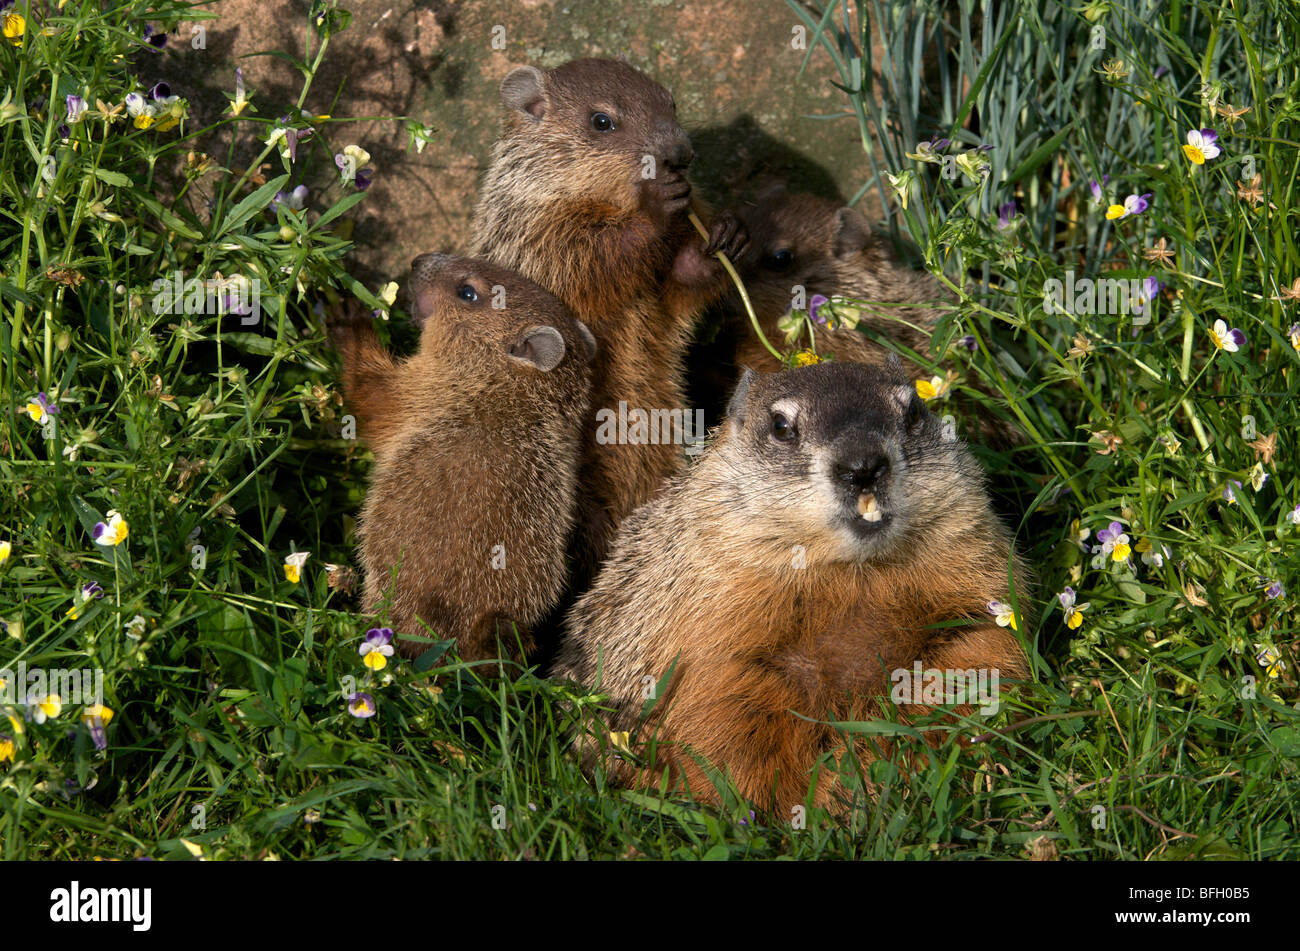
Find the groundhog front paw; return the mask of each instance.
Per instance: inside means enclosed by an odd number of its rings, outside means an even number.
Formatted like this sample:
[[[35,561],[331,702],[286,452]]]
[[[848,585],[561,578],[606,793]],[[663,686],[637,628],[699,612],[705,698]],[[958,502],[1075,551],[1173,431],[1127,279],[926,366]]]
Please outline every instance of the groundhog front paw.
[[[744,223],[731,211],[722,211],[715,216],[710,227],[709,238],[703,252],[705,256],[710,256],[717,252],[722,252],[733,262],[739,261],[748,250],[750,242],[748,232]]]

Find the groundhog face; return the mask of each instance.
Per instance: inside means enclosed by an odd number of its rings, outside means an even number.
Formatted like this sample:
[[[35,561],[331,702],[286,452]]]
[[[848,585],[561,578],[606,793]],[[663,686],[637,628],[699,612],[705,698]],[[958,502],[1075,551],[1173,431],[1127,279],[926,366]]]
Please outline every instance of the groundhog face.
[[[790,308],[797,287],[803,287],[806,300],[814,294],[868,295],[873,288],[854,286],[854,279],[873,266],[867,255],[873,241],[868,223],[858,211],[812,195],[786,194],[782,188],[765,192],[755,203],[736,212],[749,230],[751,248],[740,265],[740,274],[759,313],[783,313]]]
[[[522,373],[549,373],[566,362],[584,367],[595,356],[596,342],[586,325],[571,316],[558,298],[514,272],[482,260],[432,253],[414,258],[409,290],[414,303],[414,320],[421,328],[421,350],[463,354]]]
[[[629,64],[617,60],[583,59],[543,72],[533,67],[521,67],[511,72],[501,84],[502,101],[510,112],[509,129],[544,147],[528,151],[540,160],[538,171],[519,170],[522,174],[535,176],[529,187],[553,189],[558,194],[596,194],[623,198],[629,203],[648,196],[670,214],[687,208],[692,188],[684,173],[695,156],[687,136],[678,124],[672,94]],[[537,174],[548,167],[551,175]],[[556,155],[565,161],[556,166]]]
[[[737,464],[741,502],[754,523],[767,527],[778,548],[802,545],[809,561],[846,562],[886,560],[922,552],[908,549],[934,540],[937,523],[969,510],[970,493],[980,491],[980,474],[968,452],[925,406],[899,368],[845,363],[825,363],[762,376],[746,370],[728,408],[727,441],[735,441],[730,458],[757,461],[763,472],[749,475]]]

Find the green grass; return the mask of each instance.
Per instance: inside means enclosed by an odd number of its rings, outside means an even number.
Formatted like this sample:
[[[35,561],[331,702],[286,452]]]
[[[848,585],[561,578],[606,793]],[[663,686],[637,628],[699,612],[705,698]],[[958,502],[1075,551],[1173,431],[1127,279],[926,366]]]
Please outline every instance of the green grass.
[[[962,289],[961,303],[935,336],[934,359],[975,402],[991,391],[1030,438],[1012,451],[980,451],[1038,583],[1019,595],[1035,680],[1013,688],[994,719],[957,725],[935,751],[903,741],[925,764],[912,774],[883,759],[866,770],[878,793],[842,824],[812,809],[803,828],[754,820],[739,800],[717,810],[584,777],[564,750],[575,729],[598,729],[599,701],[521,670],[465,666],[448,653],[370,675],[356,651],[365,628],[322,566],[348,563],[369,457],[340,436],[336,378],[312,305],[344,293],[387,307],[346,273],[345,212],[361,193],[345,182],[311,198],[307,214],[267,210],[268,199],[351,142],[344,121],[314,122],[289,103],[267,103],[209,128],[144,129],[87,115],[60,145],[68,93],[121,105],[143,55],[142,30],[204,15],[183,5],[124,4],[109,12],[73,0],[39,37],[31,15],[23,45],[0,44],[6,99],[0,107],[0,380],[0,539],[14,548],[0,568],[0,666],[103,668],[111,720],[102,752],[71,705],[44,724],[0,725],[15,754],[0,766],[0,853],[4,858],[187,857],[407,858],[910,858],[1026,855],[1030,841],[1064,858],[1300,857],[1296,646],[1298,455],[1300,354],[1288,338],[1300,304],[1282,294],[1300,275],[1296,192],[1300,147],[1300,28],[1286,2],[1128,4],[956,3],[941,18],[900,0],[806,15],[809,56],[832,56],[842,70],[847,108],[881,174],[862,183],[885,199],[891,232]],[[178,269],[201,278],[238,274],[262,280],[262,323],[240,333],[211,315],[155,314],[151,282]],[[1046,314],[1043,287],[1070,269],[1083,278],[1156,276],[1165,286],[1144,326],[1125,315]],[[202,177],[183,171],[186,151],[269,131],[284,114],[317,133],[260,188],[218,155]],[[1131,538],[1170,548],[1165,562],[1091,565],[1074,524],[1094,535],[1117,519]],[[988,143],[983,181],[905,156],[932,135],[952,139],[952,157]],[[1105,174],[1107,198],[1153,193],[1145,213],[1108,222],[1087,187]],[[346,16],[335,10],[311,28],[302,63],[307,84]],[[1189,128],[1216,128],[1224,155],[1194,169],[1179,149]],[[89,531],[113,508],[129,521],[129,538],[115,549],[94,544]],[[1089,606],[1078,630],[1068,629],[1054,596],[1070,583]],[[23,408],[39,392],[57,395],[58,414],[47,435]],[[1217,318],[1246,334],[1239,353],[1215,350],[1208,333]],[[1263,203],[1237,197],[1246,154],[1261,177]],[[1277,434],[1261,488],[1251,486],[1258,436]],[[376,717],[354,719],[344,697],[359,689],[376,697]],[[1206,95],[1251,111],[1233,125],[1209,108]],[[310,550],[301,584],[285,579],[283,558]],[[912,171],[905,210],[884,174]],[[1163,266],[1141,258],[1160,236],[1174,254]],[[1255,655],[1267,647],[1286,664],[1271,676]],[[1014,198],[1018,216],[999,230],[996,209]],[[66,615],[90,581],[105,592]],[[974,355],[948,345],[965,333],[978,338]],[[1089,50],[1095,24],[1106,28],[1106,49]],[[1262,580],[1282,582],[1283,597],[1266,598]],[[831,764],[856,784],[856,763]],[[1103,455],[1102,431],[1123,440]]]

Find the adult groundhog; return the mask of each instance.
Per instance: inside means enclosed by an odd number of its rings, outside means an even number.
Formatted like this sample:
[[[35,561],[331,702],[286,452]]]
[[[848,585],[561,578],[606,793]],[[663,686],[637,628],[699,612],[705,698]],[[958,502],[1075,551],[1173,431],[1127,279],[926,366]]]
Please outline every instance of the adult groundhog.
[[[564,555],[574,523],[580,430],[588,410],[591,362],[597,346],[589,331],[553,295],[509,270],[481,260],[426,253],[412,262],[411,293],[422,332],[417,354],[397,361],[380,345],[368,316],[337,320],[330,329],[344,361],[345,393],[377,458],[358,527],[366,610],[377,612],[392,590],[388,619],[399,634],[428,635],[420,619],[439,637],[454,637],[462,659],[496,657],[498,636],[507,649],[516,645],[516,627],[525,650],[531,649],[530,628],[556,604],[565,580]],[[405,640],[401,651],[412,657],[423,649],[420,642]]]
[[[544,72],[527,66],[513,70],[500,85],[507,116],[475,210],[473,252],[519,271],[560,297],[591,329],[600,345],[592,376],[592,413],[584,430],[579,527],[574,553],[575,588],[581,589],[606,551],[618,523],[683,466],[682,435],[654,433],[648,443],[605,444],[597,413],[673,411],[686,409],[681,363],[694,320],[705,305],[725,293],[728,278],[711,255],[717,249],[739,257],[746,248],[745,232],[733,214],[715,218],[708,243],[698,237],[687,218],[693,191],[685,172],[695,156],[668,91],[626,62],[584,58]]]
[[[1013,567],[1022,604],[1026,583],[1007,532],[989,508],[981,472],[963,445],[946,433],[897,368],[831,362],[763,376],[745,373],[730,404],[728,420],[696,466],[624,522],[609,561],[569,616],[555,672],[612,695],[612,731],[635,730],[650,686],[672,669],[672,677],[640,731],[640,740],[658,739],[654,767],[642,771],[621,761],[611,767],[618,782],[656,784],[664,771],[707,800],[717,795],[691,753],[730,773],[740,792],[753,803],[780,816],[804,801],[819,756],[843,748],[838,732],[818,721],[870,718],[891,690],[891,673],[910,669],[997,670],[1002,678],[1026,675],[1027,663],[1015,633],[997,623],[990,603],[1010,603],[1008,572]],[[835,780],[825,773],[817,778],[816,804],[834,806]],[[905,716],[924,709],[924,703],[903,706]]]

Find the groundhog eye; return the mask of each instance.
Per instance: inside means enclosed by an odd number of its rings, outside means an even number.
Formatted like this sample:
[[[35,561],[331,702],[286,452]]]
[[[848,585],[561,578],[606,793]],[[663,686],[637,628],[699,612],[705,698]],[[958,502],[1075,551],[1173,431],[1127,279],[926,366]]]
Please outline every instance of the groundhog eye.
[[[768,255],[766,261],[764,262],[769,269],[777,271],[787,271],[793,267],[795,259],[793,251],[789,249],[780,249]]]
[[[909,403],[906,415],[906,423],[909,428],[913,428],[920,424],[924,418],[926,411],[924,403],[919,396],[914,395]]]
[[[599,132],[607,132],[614,131],[615,127],[614,122],[610,116],[602,112],[597,112],[592,114],[590,121],[593,128]]]
[[[457,288],[457,296],[468,302],[477,302],[478,298],[478,294],[474,287],[468,284],[464,284]]]
[[[795,440],[797,435],[793,421],[780,412],[773,412],[771,419],[771,430],[773,438],[781,442],[791,442]]]

